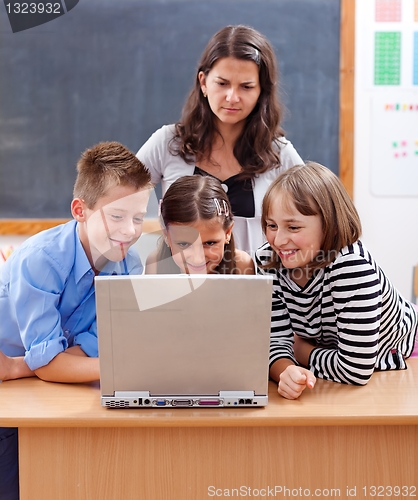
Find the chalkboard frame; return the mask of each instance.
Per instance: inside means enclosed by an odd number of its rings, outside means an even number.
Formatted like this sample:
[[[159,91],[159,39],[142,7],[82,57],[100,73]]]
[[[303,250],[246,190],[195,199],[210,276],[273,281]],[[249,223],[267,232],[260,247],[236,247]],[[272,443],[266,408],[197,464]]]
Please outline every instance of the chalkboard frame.
[[[341,0],[340,5],[341,16],[340,21],[340,89],[339,138],[339,157],[340,177],[349,194],[353,198],[354,158],[354,56],[355,34],[355,0]],[[68,219],[0,219],[0,235],[30,235],[66,221]],[[145,232],[150,232],[158,229],[158,223],[154,220],[146,222]]]

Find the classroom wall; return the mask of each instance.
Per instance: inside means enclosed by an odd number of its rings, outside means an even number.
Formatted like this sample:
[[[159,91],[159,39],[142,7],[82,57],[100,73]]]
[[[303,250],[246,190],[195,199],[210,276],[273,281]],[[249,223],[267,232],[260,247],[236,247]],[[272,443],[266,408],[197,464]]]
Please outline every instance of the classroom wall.
[[[418,81],[414,84],[414,72],[418,75],[418,34],[418,5],[414,0],[386,0],[387,7],[401,10],[388,15],[400,15],[401,21],[376,22],[376,7],[384,6],[381,0],[356,0],[356,53],[355,76],[354,200],[363,223],[363,241],[378,263],[402,294],[408,299],[412,298],[413,268],[418,262]],[[401,43],[399,56],[400,68],[394,71],[385,82],[381,67],[375,69],[376,56],[375,35],[376,31],[383,32],[401,33]],[[395,82],[398,75],[399,83]],[[396,103],[401,107],[396,109]]]

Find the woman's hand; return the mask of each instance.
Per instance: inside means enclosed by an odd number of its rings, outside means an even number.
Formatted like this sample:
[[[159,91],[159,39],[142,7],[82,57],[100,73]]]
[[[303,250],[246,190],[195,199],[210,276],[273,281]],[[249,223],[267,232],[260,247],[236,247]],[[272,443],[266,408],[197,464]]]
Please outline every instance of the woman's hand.
[[[307,387],[311,389],[315,386],[316,378],[310,371],[305,368],[298,366],[292,364],[286,367],[286,369],[280,374],[280,378],[278,384],[278,393],[283,397],[287,399],[297,399]]]

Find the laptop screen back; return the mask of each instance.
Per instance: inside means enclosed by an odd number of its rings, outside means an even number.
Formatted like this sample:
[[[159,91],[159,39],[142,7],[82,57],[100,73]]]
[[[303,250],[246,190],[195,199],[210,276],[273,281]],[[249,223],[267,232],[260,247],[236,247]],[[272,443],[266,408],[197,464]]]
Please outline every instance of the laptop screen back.
[[[251,391],[256,395],[267,395],[271,298],[272,278],[262,276],[209,275],[144,275],[140,276],[96,277],[96,292],[102,396],[113,396],[119,393],[148,393],[154,397],[183,396],[216,396],[225,391]]]

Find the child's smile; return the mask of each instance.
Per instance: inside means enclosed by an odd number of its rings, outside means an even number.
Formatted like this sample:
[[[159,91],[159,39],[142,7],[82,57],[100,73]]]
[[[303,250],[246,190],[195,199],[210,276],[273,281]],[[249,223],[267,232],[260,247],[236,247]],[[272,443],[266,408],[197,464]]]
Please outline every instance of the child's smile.
[[[100,269],[107,260],[116,262],[124,259],[129,249],[138,239],[142,233],[142,225],[148,201],[149,193],[148,189],[136,191],[132,186],[115,186],[110,188],[107,194],[100,198],[93,209],[84,208],[85,222],[80,227],[80,238],[87,255],[93,266]]]
[[[232,227],[226,231],[223,228],[221,222],[216,219],[212,222],[206,221],[198,221],[190,225],[176,224],[170,224],[167,233],[167,240],[172,252],[173,260],[183,273],[192,274],[197,274],[212,273],[223,259],[224,255],[224,247],[232,232]]]
[[[291,269],[303,268],[309,265],[321,251],[323,238],[322,221],[320,215],[312,215],[308,216],[301,214],[290,200],[283,199],[283,194],[279,193],[275,200],[272,203],[269,215],[266,221],[266,236],[269,243],[273,249],[279,256],[284,267]],[[307,269],[308,273],[304,273],[307,282],[310,273]]]

